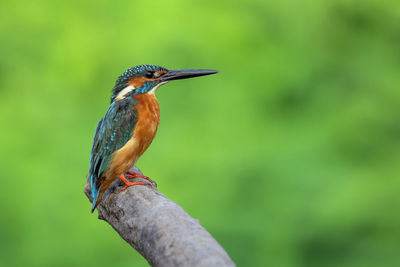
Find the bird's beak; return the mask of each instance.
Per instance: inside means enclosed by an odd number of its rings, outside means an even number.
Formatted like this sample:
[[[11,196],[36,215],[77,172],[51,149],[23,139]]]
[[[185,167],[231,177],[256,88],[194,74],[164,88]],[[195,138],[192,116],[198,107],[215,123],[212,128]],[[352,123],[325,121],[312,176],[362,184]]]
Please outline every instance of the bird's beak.
[[[168,70],[168,72],[161,77],[160,80],[164,82],[174,80],[190,78],[206,75],[214,74],[219,72],[216,70],[212,70],[194,69],[189,69],[185,70]]]

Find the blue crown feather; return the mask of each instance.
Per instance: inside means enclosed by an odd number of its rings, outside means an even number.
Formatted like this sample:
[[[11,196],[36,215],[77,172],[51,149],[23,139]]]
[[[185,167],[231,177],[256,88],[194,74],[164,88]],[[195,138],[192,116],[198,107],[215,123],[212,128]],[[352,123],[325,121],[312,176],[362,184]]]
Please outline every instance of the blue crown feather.
[[[128,69],[117,79],[114,87],[112,91],[111,102],[113,102],[113,101],[120,91],[124,89],[127,85],[127,82],[133,77],[143,73],[147,71],[151,71],[166,70],[166,69],[160,66],[154,65],[139,65]]]

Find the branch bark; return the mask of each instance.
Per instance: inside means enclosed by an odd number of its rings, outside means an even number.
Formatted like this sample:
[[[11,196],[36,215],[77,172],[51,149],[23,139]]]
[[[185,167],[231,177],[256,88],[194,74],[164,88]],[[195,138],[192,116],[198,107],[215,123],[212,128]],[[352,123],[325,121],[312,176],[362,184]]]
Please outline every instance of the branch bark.
[[[144,186],[132,186],[121,192],[123,184],[118,178],[105,193],[102,201],[98,207],[98,218],[106,221],[117,231],[119,235],[143,256],[153,266],[236,266],[225,251],[211,235],[200,225],[199,221],[191,217],[178,205],[161,194],[154,185]],[[92,202],[90,183],[86,183],[84,192]],[[135,166],[131,171],[140,172]],[[139,181],[148,182],[140,178],[135,178]]]

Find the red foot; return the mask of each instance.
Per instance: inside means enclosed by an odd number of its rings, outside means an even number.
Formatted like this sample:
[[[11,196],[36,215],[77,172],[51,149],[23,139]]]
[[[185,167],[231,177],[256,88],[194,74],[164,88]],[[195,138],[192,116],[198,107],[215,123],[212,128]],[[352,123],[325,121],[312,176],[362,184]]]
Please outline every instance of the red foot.
[[[148,184],[140,182],[131,182],[127,180],[124,176],[125,175],[120,175],[119,178],[125,183],[125,187],[122,188],[122,191],[126,190],[128,187],[138,185],[146,185],[144,186],[148,185]]]
[[[128,171],[126,174],[130,176],[129,177],[126,177],[130,179],[138,177],[142,178],[148,181],[153,184],[155,184],[155,182],[149,178],[141,174],[133,172]]]

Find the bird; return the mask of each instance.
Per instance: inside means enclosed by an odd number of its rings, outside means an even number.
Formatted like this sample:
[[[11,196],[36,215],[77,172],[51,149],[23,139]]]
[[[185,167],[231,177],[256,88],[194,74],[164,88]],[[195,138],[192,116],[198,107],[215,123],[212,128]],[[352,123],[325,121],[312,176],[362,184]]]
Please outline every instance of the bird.
[[[103,195],[107,188],[118,178],[123,181],[125,185],[122,191],[131,186],[142,185],[149,185],[146,183],[130,181],[126,178],[133,178],[140,177],[152,182],[150,178],[138,173],[129,171],[151,144],[156,134],[160,120],[160,109],[155,93],[159,87],[171,81],[218,73],[218,70],[202,69],[187,69],[169,70],[163,67],[155,65],[138,65],[127,70],[117,79],[112,91],[110,105],[107,111],[97,124],[94,136],[90,155],[89,178],[93,200],[91,212],[93,212],[101,201]]]

